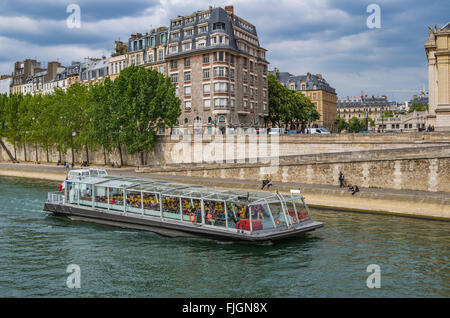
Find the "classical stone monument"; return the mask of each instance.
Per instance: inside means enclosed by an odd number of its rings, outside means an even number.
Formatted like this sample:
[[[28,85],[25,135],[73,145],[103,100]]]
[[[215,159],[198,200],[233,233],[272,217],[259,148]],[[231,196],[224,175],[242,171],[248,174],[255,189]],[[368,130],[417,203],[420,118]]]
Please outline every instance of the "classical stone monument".
[[[447,25],[440,29],[435,26],[434,29],[429,26],[429,38],[425,43],[425,47],[428,63],[429,93],[429,112],[428,123],[435,126],[436,131],[450,131],[450,22]]]

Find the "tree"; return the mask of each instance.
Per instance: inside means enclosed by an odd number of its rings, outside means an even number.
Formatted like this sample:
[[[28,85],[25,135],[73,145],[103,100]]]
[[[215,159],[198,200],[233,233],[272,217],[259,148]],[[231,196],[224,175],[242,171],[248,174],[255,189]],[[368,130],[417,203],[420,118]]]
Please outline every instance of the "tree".
[[[349,125],[348,124],[345,120],[340,117],[338,117],[338,122],[337,126],[339,134],[342,130],[343,130],[347,129]]]
[[[361,122],[358,118],[354,117],[353,117],[349,120],[348,125],[349,131],[353,133],[356,133],[366,128],[364,127],[363,129]]]
[[[4,132],[5,136],[9,142],[13,144],[14,150],[14,159],[18,158],[17,157],[16,150],[17,144],[20,144],[22,140],[21,141],[22,135],[19,129],[19,106],[23,98],[23,94],[11,94],[7,100],[5,105],[4,112]]]
[[[12,162],[16,161],[15,160],[11,153],[4,143],[2,139],[4,137],[6,137],[6,131],[7,133],[6,124],[6,106],[8,99],[7,95],[5,94],[0,94],[0,144],[1,146],[5,151]]]
[[[117,118],[121,124],[119,140],[123,142],[127,147],[128,153],[133,154],[140,153],[141,159],[141,164],[144,165],[144,153],[150,151],[153,147],[155,143],[157,134],[160,129],[168,127],[172,128],[176,123],[177,119],[181,114],[180,106],[181,102],[175,95],[175,89],[169,77],[165,77],[160,73],[152,69],[147,69],[135,66],[130,66],[122,71],[119,76],[114,80],[114,99],[117,104],[115,118]]]
[[[415,111],[420,112],[424,111],[428,111],[429,107],[427,103],[427,105],[423,105],[419,103],[415,102],[409,107],[407,113],[411,113]]]
[[[85,116],[88,105],[88,87],[79,83],[75,83],[68,88],[66,92],[61,89],[55,89],[54,95],[56,99],[55,110],[59,115],[55,123],[55,138],[60,150],[65,154],[69,148],[72,150],[72,163],[75,163],[74,151],[81,149],[84,145],[87,149],[89,143],[83,130],[87,123],[86,117]]]
[[[273,74],[269,74],[268,77],[269,101],[269,113],[268,120],[271,122],[273,126],[279,125],[280,120],[286,127],[297,128],[301,124],[303,129],[306,122],[319,120],[320,116],[314,104],[305,96],[301,93],[289,89],[281,84]]]
[[[87,110],[87,114],[90,119],[88,128],[90,136],[95,140],[97,144],[103,148],[105,165],[107,165],[106,153],[111,151],[115,147],[120,144],[119,135],[119,122],[115,119],[116,113],[114,99],[114,85],[108,76],[103,83],[97,83],[89,86],[89,106]],[[120,155],[121,165],[123,165],[123,160],[120,149]]]

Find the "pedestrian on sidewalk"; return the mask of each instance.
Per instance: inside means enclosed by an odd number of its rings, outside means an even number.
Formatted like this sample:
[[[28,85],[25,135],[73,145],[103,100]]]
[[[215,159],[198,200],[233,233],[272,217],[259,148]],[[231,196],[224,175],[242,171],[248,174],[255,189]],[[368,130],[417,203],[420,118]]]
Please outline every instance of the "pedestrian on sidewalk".
[[[341,171],[339,174],[340,189],[341,188],[345,187],[344,180],[345,180],[344,175]]]

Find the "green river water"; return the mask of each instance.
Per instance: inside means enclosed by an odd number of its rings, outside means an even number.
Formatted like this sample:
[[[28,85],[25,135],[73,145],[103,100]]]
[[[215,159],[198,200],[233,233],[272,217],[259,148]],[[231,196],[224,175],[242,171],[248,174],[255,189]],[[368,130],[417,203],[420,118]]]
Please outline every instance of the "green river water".
[[[450,222],[424,220],[381,215],[312,210],[313,219],[325,223],[324,227],[303,237],[272,244],[257,245],[206,240],[165,238],[149,232],[136,231],[72,221],[51,215],[42,210],[48,191],[55,191],[58,183],[27,179],[0,178],[0,297],[380,297],[450,297]],[[65,283],[70,274],[65,271],[70,263],[79,265],[81,272],[81,289],[69,289]],[[381,287],[373,289],[367,287],[366,280],[370,274],[366,270],[369,264],[377,264],[381,270]]]

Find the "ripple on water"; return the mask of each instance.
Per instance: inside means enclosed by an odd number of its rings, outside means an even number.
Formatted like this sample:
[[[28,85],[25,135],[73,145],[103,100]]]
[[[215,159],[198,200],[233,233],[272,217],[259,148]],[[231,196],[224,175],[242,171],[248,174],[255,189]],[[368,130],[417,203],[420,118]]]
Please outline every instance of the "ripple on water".
[[[313,210],[313,219],[325,222],[325,227],[302,237],[282,242],[262,244],[247,244],[196,239],[166,238],[153,233],[129,230],[71,221],[43,212],[42,207],[47,191],[55,191],[56,184],[33,180],[0,178],[0,275],[0,297],[225,297],[352,297],[450,297],[449,243],[450,223],[411,219],[388,216]],[[366,286],[368,264],[379,264],[382,272],[382,289],[369,290]],[[66,286],[68,264],[78,264],[81,269],[81,290],[70,290]]]

